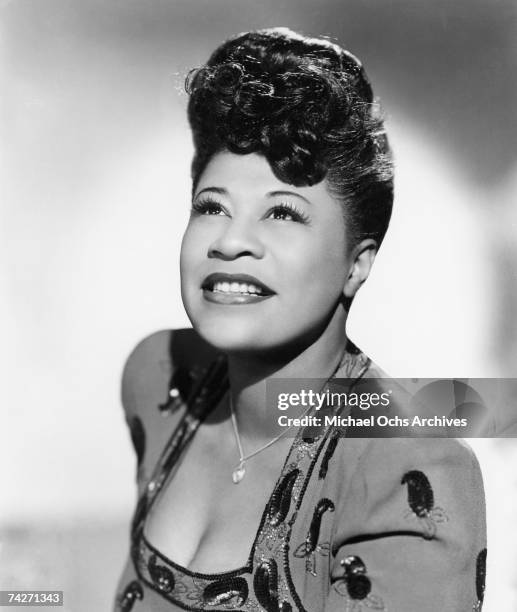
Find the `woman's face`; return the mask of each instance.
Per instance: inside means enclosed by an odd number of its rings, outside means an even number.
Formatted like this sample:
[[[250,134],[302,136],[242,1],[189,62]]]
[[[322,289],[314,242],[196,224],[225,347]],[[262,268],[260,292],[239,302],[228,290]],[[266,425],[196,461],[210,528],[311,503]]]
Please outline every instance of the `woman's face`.
[[[195,191],[191,216],[183,238],[181,252],[181,283],[183,303],[193,326],[205,340],[224,352],[264,352],[312,342],[325,328],[336,311],[352,263],[349,259],[344,221],[341,206],[327,191],[325,181],[309,187],[295,187],[276,178],[265,158],[257,154],[238,155],[222,151],[213,157],[202,174]]]

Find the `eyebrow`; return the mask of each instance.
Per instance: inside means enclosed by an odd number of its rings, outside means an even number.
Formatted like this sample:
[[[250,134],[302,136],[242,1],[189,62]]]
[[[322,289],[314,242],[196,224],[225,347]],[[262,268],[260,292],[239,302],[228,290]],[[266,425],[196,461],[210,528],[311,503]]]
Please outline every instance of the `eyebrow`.
[[[287,196],[293,196],[301,199],[311,206],[311,202],[306,198],[298,193],[286,190],[274,190],[266,193],[266,197]],[[228,190],[222,187],[210,186],[203,189],[193,196],[196,198],[205,192],[214,192],[223,195],[228,196],[229,194]]]
[[[282,190],[276,190],[267,193],[266,196],[270,197],[281,196],[294,196],[303,200],[308,204],[310,205],[311,203],[309,200],[300,194],[295,192]]]
[[[214,192],[223,195],[228,195],[228,191],[224,188],[212,186],[213,187],[207,187],[203,189],[194,195],[194,199],[195,198],[199,196],[205,192]]]

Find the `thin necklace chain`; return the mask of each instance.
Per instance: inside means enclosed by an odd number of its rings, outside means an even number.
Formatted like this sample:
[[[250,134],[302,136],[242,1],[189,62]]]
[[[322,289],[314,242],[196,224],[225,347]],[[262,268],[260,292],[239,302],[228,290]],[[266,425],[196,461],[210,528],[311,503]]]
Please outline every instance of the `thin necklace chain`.
[[[232,473],[233,482],[237,484],[242,480],[246,473],[245,462],[274,444],[289,432],[295,425],[291,425],[283,430],[284,431],[265,444],[248,455],[244,455],[244,452],[238,428],[236,416],[231,393],[229,393],[229,400],[231,417],[234,433],[238,448],[239,454],[239,463]],[[337,365],[330,376],[327,379],[323,387],[334,377],[342,364],[346,353],[346,343],[345,348]],[[303,418],[309,411],[313,407],[311,405],[297,418]]]
[[[230,403],[231,417],[240,457],[240,464],[251,458],[275,443],[288,433],[288,431],[294,427],[294,424],[284,429],[284,431],[265,444],[246,456],[244,454],[237,423],[236,416],[231,395],[230,394],[229,403]],[[312,406],[311,404],[298,418],[303,418],[309,411]]]

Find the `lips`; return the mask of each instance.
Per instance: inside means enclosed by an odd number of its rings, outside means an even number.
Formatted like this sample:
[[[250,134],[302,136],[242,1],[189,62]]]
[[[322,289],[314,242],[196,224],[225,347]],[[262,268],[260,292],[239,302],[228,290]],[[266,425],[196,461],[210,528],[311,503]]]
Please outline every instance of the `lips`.
[[[237,304],[254,303],[271,297],[275,292],[270,288],[255,277],[247,274],[213,273],[204,279],[201,286],[205,298],[212,302],[224,304]]]

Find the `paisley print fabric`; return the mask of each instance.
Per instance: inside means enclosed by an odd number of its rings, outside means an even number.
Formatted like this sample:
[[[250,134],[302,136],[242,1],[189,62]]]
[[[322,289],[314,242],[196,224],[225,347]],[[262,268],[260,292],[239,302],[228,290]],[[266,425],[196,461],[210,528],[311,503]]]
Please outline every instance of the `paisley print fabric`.
[[[179,457],[205,417],[226,391],[228,385],[225,359],[214,355],[205,356],[191,330],[164,331],[147,338],[131,355],[124,370],[122,398],[138,461],[137,481],[139,496],[130,534],[130,555],[117,590],[114,606],[116,612],[168,612],[172,610],[282,612],[366,612],[373,610],[405,612],[431,612],[479,610],[484,596],[485,525],[483,487],[477,462],[471,451],[459,441],[446,439],[365,439],[340,437],[330,426],[310,439],[298,431],[264,511],[246,565],[231,572],[208,574],[195,573],[175,563],[147,541],[144,530],[146,518]],[[380,377],[383,373],[351,343],[336,376],[344,378]],[[164,422],[173,424],[166,436]],[[470,580],[464,567],[471,567]]]

